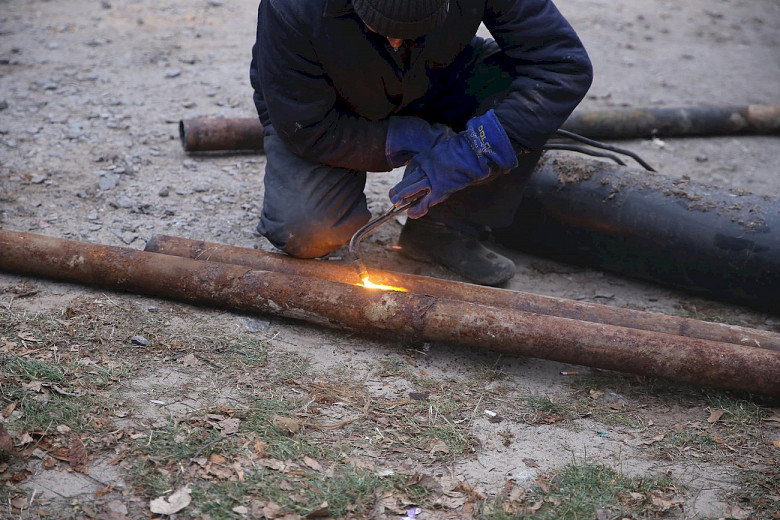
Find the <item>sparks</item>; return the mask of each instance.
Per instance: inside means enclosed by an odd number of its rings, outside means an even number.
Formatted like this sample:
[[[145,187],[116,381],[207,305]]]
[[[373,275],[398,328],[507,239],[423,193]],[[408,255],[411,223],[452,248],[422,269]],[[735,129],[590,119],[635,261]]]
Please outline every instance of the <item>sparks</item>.
[[[362,279],[362,283],[357,285],[372,289],[376,289],[393,291],[402,292],[407,292],[407,289],[400,287],[396,287],[387,285],[377,284],[371,282],[368,276],[367,276]]]

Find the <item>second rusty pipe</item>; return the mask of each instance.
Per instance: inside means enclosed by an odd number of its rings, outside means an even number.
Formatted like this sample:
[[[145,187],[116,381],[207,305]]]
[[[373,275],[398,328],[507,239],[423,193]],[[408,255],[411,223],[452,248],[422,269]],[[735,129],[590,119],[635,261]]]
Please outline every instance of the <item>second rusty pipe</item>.
[[[355,285],[278,272],[254,270],[246,267],[55,238],[39,235],[0,230],[0,270],[76,283],[88,284],[242,311],[277,315],[373,335],[384,335],[479,348],[515,355],[532,357],[718,387],[743,390],[776,396],[780,394],[780,352],[725,343],[576,320],[419,294],[369,290]]]
[[[594,139],[620,139],[691,136],[762,134],[780,134],[780,105],[754,105],[718,107],[714,106],[627,108],[592,110],[576,110],[560,128]],[[263,127],[258,118],[218,118],[198,117],[180,120],[179,131],[183,149],[189,152],[244,150],[263,151]]]
[[[482,286],[407,274],[371,269],[372,281],[393,286],[401,286],[412,292],[541,314],[682,336],[763,348],[780,351],[780,334],[761,330],[634,310]],[[146,244],[146,251],[204,260],[247,266],[252,268],[320,278],[340,282],[352,280],[358,282],[353,269],[345,265],[321,260],[302,260],[283,255],[227,245],[164,235],[155,235]]]
[[[179,121],[179,134],[182,146],[186,152],[236,151],[240,150],[255,151],[263,151],[264,135],[263,127],[257,118],[193,118]]]

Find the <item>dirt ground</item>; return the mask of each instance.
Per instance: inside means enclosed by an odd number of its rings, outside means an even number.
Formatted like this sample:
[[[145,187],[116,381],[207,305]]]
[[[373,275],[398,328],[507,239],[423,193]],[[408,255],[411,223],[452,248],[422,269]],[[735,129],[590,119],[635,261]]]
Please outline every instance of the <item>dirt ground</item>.
[[[399,518],[409,505],[421,505],[420,518],[566,517],[552,488],[565,467],[605,467],[636,480],[669,477],[671,483],[614,497],[598,508],[597,518],[779,518],[780,408],[763,397],[656,381],[562,364],[436,345],[377,341],[271,316],[248,316],[115,292],[0,273],[0,347],[3,351],[0,441],[11,439],[21,458],[0,459],[2,518],[148,518],[157,512],[148,501],[191,484],[192,500],[175,518],[296,518],[318,512],[303,497],[304,474],[317,473],[337,480],[346,463],[381,478],[367,505],[357,499],[340,509],[332,496],[324,516]],[[0,0],[0,228],[138,249],[155,233],[274,250],[255,230],[261,207],[264,155],[242,153],[186,155],[179,142],[178,122],[191,117],[254,117],[248,74],[256,1],[84,0]],[[780,4],[773,0],[625,0],[560,0],[556,2],[583,39],[595,66],[595,82],[581,108],[777,104],[780,86]],[[519,267],[510,289],[780,332],[780,317],[601,272],[503,250]],[[779,197],[780,138],[765,136],[622,141],[664,174]],[[372,266],[442,278],[455,277],[441,268],[400,258],[390,248],[401,227],[393,221],[368,238],[364,247]],[[386,194],[402,171],[369,175],[368,199],[375,214],[389,207]],[[91,419],[64,417],[62,406],[33,421],[31,403],[73,403],[89,398]],[[287,433],[283,440],[337,448],[336,452],[276,453],[269,431]],[[167,444],[153,451],[157,437],[184,439],[186,432],[216,432],[183,456]],[[272,498],[261,472],[284,474],[277,487],[289,496]],[[258,402],[296,404],[259,420]],[[59,370],[57,377],[30,369],[32,363]],[[226,436],[235,450],[219,450]]]

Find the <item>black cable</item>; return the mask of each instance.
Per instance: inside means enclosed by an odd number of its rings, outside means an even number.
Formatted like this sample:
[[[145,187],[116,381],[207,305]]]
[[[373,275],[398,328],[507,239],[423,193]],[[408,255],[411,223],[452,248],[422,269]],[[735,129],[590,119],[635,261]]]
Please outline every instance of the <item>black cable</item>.
[[[563,150],[572,151],[585,154],[586,155],[598,157],[608,158],[614,161],[618,164],[623,166],[627,165],[620,158],[615,155],[609,153],[593,150],[576,145],[561,144],[553,143],[548,143],[543,146],[543,150]]]
[[[559,135],[594,147],[611,151],[631,157],[647,170],[654,172],[657,171],[653,168],[637,154],[629,150],[625,149],[590,139],[575,133],[562,129],[558,129],[555,133]]]

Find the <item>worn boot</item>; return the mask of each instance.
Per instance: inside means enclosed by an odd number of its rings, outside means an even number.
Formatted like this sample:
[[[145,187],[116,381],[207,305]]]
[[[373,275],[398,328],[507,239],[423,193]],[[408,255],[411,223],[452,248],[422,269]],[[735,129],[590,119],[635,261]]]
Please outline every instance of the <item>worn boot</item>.
[[[408,219],[400,235],[398,243],[401,253],[410,258],[422,261],[435,261],[467,279],[480,285],[497,286],[503,284],[514,276],[516,269],[515,264],[509,259],[490,250],[481,243],[479,233],[459,230],[432,219],[420,218],[422,219]]]

